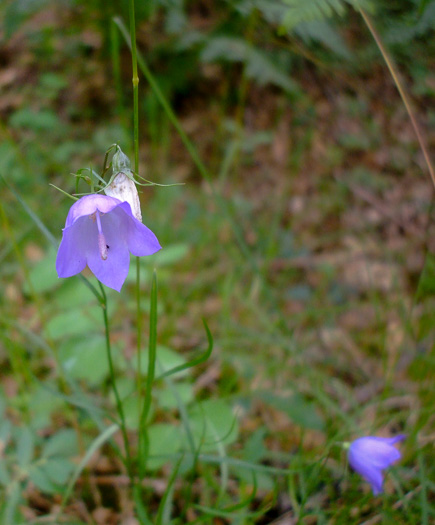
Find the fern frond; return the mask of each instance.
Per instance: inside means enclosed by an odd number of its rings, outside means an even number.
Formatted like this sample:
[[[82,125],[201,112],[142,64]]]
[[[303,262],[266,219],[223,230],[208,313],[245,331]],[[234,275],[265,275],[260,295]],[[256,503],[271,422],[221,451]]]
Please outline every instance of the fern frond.
[[[297,25],[304,22],[310,22],[323,19],[328,18],[336,14],[343,15],[346,8],[346,4],[355,7],[357,10],[359,7],[369,9],[371,4],[369,0],[283,0],[283,3],[288,6],[283,19],[283,26],[287,29],[291,29]]]
[[[200,56],[201,61],[206,62],[224,61],[227,62],[239,62],[244,64],[246,68],[246,75],[254,80],[261,85],[270,84],[277,86],[288,92],[293,93],[298,91],[298,87],[293,80],[289,77],[285,66],[275,60],[264,50],[254,46],[240,38],[221,36],[213,36],[208,38]]]

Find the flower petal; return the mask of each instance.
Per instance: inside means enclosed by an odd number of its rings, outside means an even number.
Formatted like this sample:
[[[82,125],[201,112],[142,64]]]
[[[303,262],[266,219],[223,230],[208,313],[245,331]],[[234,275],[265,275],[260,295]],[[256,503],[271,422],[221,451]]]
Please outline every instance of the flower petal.
[[[363,458],[365,462],[377,468],[382,469],[386,468],[401,457],[400,453],[391,443],[391,438],[366,437],[358,439],[351,444],[350,455],[357,456]]]
[[[120,203],[118,199],[104,195],[92,194],[83,197],[74,203],[70,209],[67,217],[65,227],[72,225],[79,217],[91,215],[96,212],[97,208],[102,213],[108,213]]]
[[[97,235],[91,249],[87,252],[87,263],[90,269],[99,280],[105,285],[118,291],[120,291],[129,271],[130,257],[126,240],[126,223],[127,218],[124,214],[124,221],[120,220],[119,214],[115,214],[116,209],[112,213],[101,216],[101,223],[107,246],[107,259],[103,260],[98,248]]]
[[[369,465],[366,465],[358,471],[361,476],[370,484],[374,495],[377,495],[383,492],[383,476],[382,471],[376,468]]]
[[[130,204],[109,196],[93,194],[83,197],[72,206],[68,214],[61,244],[57,255],[56,266],[59,277],[69,277],[81,272],[87,264],[96,277],[105,285],[114,289],[120,291],[129,271],[130,253],[139,256],[150,255],[161,249],[160,245],[154,233],[133,216]]]
[[[162,248],[154,233],[141,222],[133,218],[128,221],[127,239],[128,247],[131,253],[136,256],[145,256],[154,254]]]
[[[61,243],[57,254],[56,263],[56,268],[59,278],[65,278],[70,277],[79,273],[86,267],[86,254],[88,250],[88,246],[92,241],[97,231],[95,226],[95,233],[92,232],[92,224],[85,216],[72,225],[64,229]]]
[[[393,445],[399,441],[405,439],[406,435],[399,435],[392,438],[383,438],[372,436],[359,438],[352,442],[348,450],[348,457],[351,467],[363,477],[367,481],[371,484],[373,492],[376,495],[382,492],[383,476],[382,471],[388,467],[402,456],[400,453]]]

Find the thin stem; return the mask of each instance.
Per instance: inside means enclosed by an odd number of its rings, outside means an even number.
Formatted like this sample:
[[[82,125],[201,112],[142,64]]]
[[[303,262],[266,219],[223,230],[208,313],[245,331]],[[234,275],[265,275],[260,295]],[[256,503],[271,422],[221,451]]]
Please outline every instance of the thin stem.
[[[140,480],[143,476],[145,471],[148,452],[148,444],[147,421],[152,399],[152,389],[155,376],[156,357],[157,337],[157,282],[156,271],[154,270],[151,290],[150,309],[149,347],[148,352],[148,365],[145,396],[144,402],[140,419],[139,438]]]
[[[120,45],[118,32],[115,24],[112,18],[110,25],[111,46],[111,50],[112,64],[115,83],[117,98],[117,112],[119,117],[122,118],[123,112],[123,95],[121,77],[120,50]]]
[[[138,96],[138,87],[139,81],[137,63],[136,30],[135,29],[135,4],[134,0],[130,0],[129,5],[130,27],[130,38],[133,78],[132,76],[133,92],[133,105],[134,133],[134,169],[136,174],[139,174],[139,119]],[[136,336],[137,354],[137,394],[140,395],[141,389],[141,317],[140,294],[140,264],[139,257],[136,257],[136,328],[137,332]]]
[[[125,417],[123,406],[116,384],[115,374],[112,356],[110,338],[110,331],[108,317],[107,297],[103,286],[98,280],[103,300],[101,304],[103,314],[105,330],[106,349],[110,375],[112,386],[116,401],[117,409],[121,422],[121,430],[123,438],[126,455],[126,465],[129,476],[133,483],[133,475],[129,441],[126,428]]]
[[[138,87],[139,81],[137,65],[136,35],[135,24],[135,4],[134,0],[130,0],[129,5],[130,27],[131,52],[132,56],[132,70],[133,74],[132,79],[133,88],[134,118],[134,145],[135,173],[139,174],[139,129],[138,106]]]
[[[137,360],[137,391],[139,397],[141,388],[141,345],[142,341],[141,318],[140,291],[140,261],[139,257],[136,257],[136,324]]]
[[[388,54],[379,35],[376,30],[369,17],[362,8],[358,8],[362,17],[377,45],[388,68],[401,97],[409,116],[427,165],[434,186],[435,188],[435,173],[423,137],[412,109],[410,101],[400,80],[398,73],[395,68],[392,60]]]

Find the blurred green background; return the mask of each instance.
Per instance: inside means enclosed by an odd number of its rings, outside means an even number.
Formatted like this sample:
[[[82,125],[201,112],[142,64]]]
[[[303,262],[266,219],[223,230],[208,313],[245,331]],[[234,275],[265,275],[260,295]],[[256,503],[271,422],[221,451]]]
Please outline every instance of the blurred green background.
[[[205,318],[215,341],[209,361],[155,385],[151,418],[147,508],[155,512],[181,451],[185,454],[160,523],[265,524],[367,523],[430,524],[434,517],[434,439],[435,257],[434,188],[410,118],[357,5],[365,9],[395,62],[429,151],[435,143],[435,1],[415,0],[365,2],[333,0],[136,0],[137,45],[159,92],[139,73],[140,175],[159,184],[184,183],[169,187],[152,186],[141,189],[143,222],[155,232],[164,250],[141,261],[145,340],[152,269],[156,268],[159,284],[158,357],[164,370],[186,362],[208,346],[201,318]],[[101,171],[106,150],[116,141],[133,158],[131,54],[114,18],[128,26],[128,1],[3,0],[0,6],[0,377],[0,514],[3,523],[58,523],[132,524],[134,514],[120,461],[106,442],[90,457],[59,516],[59,504],[79,461],[108,426],[113,400],[109,386],[101,312],[94,298],[78,277],[59,281],[55,271],[56,248],[71,201],[49,184],[75,192],[74,173],[82,167]],[[406,432],[402,462],[387,479],[383,505],[349,469],[338,443],[364,435],[388,436]],[[118,377],[130,430],[136,431],[134,265],[122,293],[107,293]],[[163,96],[211,177],[206,180],[160,100]]]

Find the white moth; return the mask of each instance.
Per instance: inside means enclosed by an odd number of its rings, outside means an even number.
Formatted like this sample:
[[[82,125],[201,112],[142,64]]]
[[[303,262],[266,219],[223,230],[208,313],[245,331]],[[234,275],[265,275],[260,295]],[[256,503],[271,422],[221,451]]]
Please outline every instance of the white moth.
[[[114,176],[111,182],[104,190],[105,194],[111,197],[113,197],[123,202],[125,201],[129,203],[134,217],[142,223],[142,218],[139,197],[135,182],[127,175],[122,172],[120,172]]]

